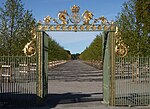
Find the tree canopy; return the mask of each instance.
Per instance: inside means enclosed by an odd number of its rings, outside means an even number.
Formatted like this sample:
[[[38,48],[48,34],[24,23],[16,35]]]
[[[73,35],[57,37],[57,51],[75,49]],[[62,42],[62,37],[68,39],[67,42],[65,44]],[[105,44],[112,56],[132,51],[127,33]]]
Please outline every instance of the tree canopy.
[[[101,60],[102,58],[102,35],[97,35],[96,37],[90,45],[90,46],[85,49],[81,54],[80,57],[80,59],[87,60]]]
[[[146,56],[150,54],[150,35],[149,37],[150,29],[150,14],[149,10],[150,4],[148,4],[147,0],[129,0],[129,1],[124,3],[122,7],[122,11],[118,14],[116,23],[119,27],[121,34],[121,36],[126,45],[129,46],[129,55],[141,55]]]
[[[49,38],[49,44],[48,48],[49,46],[48,50],[49,48],[48,53],[49,61],[62,60],[67,60],[71,58],[71,54],[70,53],[69,55],[70,51],[66,50],[62,47],[54,40],[51,38]]]
[[[7,55],[18,55],[23,54],[22,50],[27,42],[31,39],[31,30],[33,26],[35,23],[35,19],[34,19],[32,14],[31,11],[27,10],[24,9],[21,0],[6,0],[6,1],[0,9],[0,54]]]

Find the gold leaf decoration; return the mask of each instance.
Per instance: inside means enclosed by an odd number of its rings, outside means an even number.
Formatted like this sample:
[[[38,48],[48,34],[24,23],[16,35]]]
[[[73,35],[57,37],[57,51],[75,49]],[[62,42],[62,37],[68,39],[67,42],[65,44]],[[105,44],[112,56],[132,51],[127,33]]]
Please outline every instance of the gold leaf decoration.
[[[68,30],[72,30],[72,26],[68,26]]]
[[[87,25],[86,28],[86,30],[90,30],[90,25]]]
[[[66,26],[62,26],[62,29],[63,31],[66,30]]]
[[[66,25],[67,23],[68,25],[68,19],[67,18],[68,14],[66,10],[62,11],[60,11],[58,15],[58,19],[61,20],[62,24]]]
[[[92,27],[92,30],[96,30],[96,26],[94,24]]]
[[[116,27],[115,37],[116,43],[115,51],[117,55],[121,57],[125,57],[127,55],[128,51],[128,47],[126,46],[121,38],[121,34],[118,30],[118,27]]]
[[[45,31],[49,30],[48,29],[48,26],[44,26],[43,29]]]
[[[84,26],[82,24],[80,27],[81,32],[82,31],[84,30]]]
[[[93,16],[95,15],[91,14],[93,13],[87,10],[82,14],[83,19],[83,23],[84,25],[88,25],[91,19],[93,19]]]
[[[99,29],[97,30],[99,30],[103,29],[102,28],[101,24],[100,26],[99,24],[97,28]]]
[[[56,28],[56,30],[60,30],[60,25],[57,25]]]
[[[108,28],[108,26],[104,26],[104,27],[105,32]]]
[[[74,31],[77,32],[78,28],[75,24],[74,29]]]
[[[48,16],[44,18],[44,22],[47,24],[51,23],[50,22],[51,18],[52,17]]]
[[[52,30],[54,30],[54,26],[50,26],[50,28],[49,26],[50,30],[54,31]]]

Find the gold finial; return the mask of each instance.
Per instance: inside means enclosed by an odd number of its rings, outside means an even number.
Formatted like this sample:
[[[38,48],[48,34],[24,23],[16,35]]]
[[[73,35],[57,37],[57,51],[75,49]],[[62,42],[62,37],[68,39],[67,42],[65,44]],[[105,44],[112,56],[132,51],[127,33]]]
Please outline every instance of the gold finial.
[[[72,7],[71,6],[72,13],[78,13],[80,9],[80,7],[75,5]]]
[[[38,30],[42,30],[43,26],[42,25],[42,21],[40,19],[37,23],[37,26]]]
[[[103,16],[102,15],[99,19],[104,23],[104,22],[108,22],[106,18]]]

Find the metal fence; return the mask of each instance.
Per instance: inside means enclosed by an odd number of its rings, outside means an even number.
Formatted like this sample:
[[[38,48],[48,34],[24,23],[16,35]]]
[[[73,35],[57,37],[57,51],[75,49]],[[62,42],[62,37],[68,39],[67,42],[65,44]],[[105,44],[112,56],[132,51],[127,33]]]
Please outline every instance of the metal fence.
[[[0,59],[0,104],[5,105],[22,105],[26,104],[25,105],[35,102],[36,98],[36,58],[34,57],[16,56],[1,56]]]
[[[150,103],[150,58],[148,57],[129,57],[121,58],[117,57],[116,59],[115,68],[115,84],[116,82],[115,89],[115,104],[118,105],[149,105]]]

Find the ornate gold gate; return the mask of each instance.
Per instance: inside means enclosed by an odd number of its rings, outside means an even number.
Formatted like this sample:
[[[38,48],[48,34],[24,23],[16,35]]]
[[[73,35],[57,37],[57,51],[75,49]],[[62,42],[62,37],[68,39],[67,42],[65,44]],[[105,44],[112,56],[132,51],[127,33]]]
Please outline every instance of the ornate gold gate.
[[[149,92],[150,88],[150,83],[149,85],[150,77],[149,75],[150,71],[150,58],[130,57],[125,57],[128,51],[128,47],[124,43],[119,32],[117,27],[115,26],[114,22],[110,22],[103,16],[98,18],[94,18],[94,16],[92,12],[86,9],[81,16],[79,13],[81,7],[74,5],[71,9],[71,15],[65,10],[59,11],[57,19],[53,18],[50,16],[45,17],[43,21],[37,22],[36,28],[32,29],[33,36],[32,40],[25,46],[24,51],[26,55],[31,56],[36,54],[37,58],[36,67],[37,65],[37,88],[38,104],[42,102],[48,92],[48,79],[47,74],[48,70],[47,66],[48,60],[48,54],[47,52],[48,48],[48,44],[47,40],[48,36],[44,31],[57,31],[55,32],[62,31],[60,32],[66,31],[70,32],[72,31],[76,32],[99,31],[103,31],[103,44],[102,42],[103,48],[103,101],[107,104],[114,106],[115,105],[150,105],[150,96]]]
[[[69,14],[66,10],[60,11],[59,11],[57,19],[53,18],[50,16],[45,17],[43,21],[38,21],[37,24],[36,28],[33,30],[37,32],[36,33],[35,35],[37,39],[37,47],[36,51],[37,57],[37,93],[38,97],[43,98],[44,98],[47,93],[47,83],[48,85],[47,76],[47,72],[48,70],[46,66],[44,70],[43,62],[46,65],[48,59],[44,57],[48,55],[43,55],[44,50],[43,42],[43,37],[45,37],[42,33],[46,34],[42,31],[57,31],[55,32],[61,31],[65,31],[72,32],[70,31],[79,32],[88,32],[88,31],[92,32],[97,31],[101,31],[104,33],[103,48],[104,48],[103,51],[105,55],[103,56],[104,58],[104,66],[103,70],[104,74],[103,85],[103,95],[104,95],[103,99],[106,103],[111,105],[115,105],[114,100],[114,90],[115,92],[114,83],[115,79],[114,78],[114,51],[115,49],[114,44],[115,42],[114,41],[115,25],[113,21],[109,22],[108,21],[104,16],[102,16],[98,18],[94,18],[94,16],[92,12],[88,10],[85,10],[82,15],[79,14],[80,8],[80,7],[75,5],[71,7],[71,14]],[[34,44],[31,43],[29,48],[32,48],[31,51],[34,51],[33,53],[30,53],[30,56],[34,55],[35,52],[35,48]],[[108,41],[105,37],[109,37],[110,41],[109,39],[108,45],[104,43]],[[107,70],[106,65],[107,65],[111,68]],[[29,51],[29,49],[26,50]],[[108,59],[106,59],[107,56]]]

